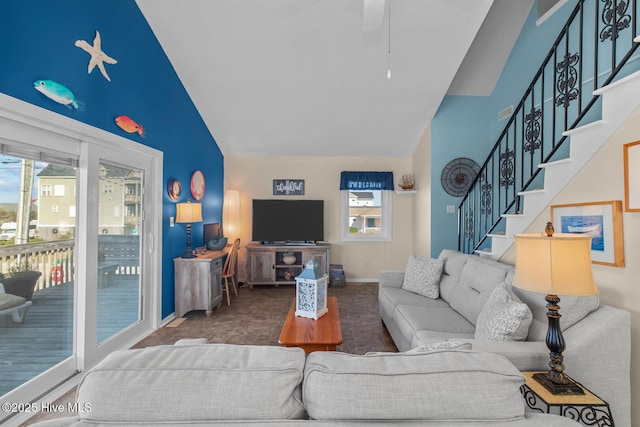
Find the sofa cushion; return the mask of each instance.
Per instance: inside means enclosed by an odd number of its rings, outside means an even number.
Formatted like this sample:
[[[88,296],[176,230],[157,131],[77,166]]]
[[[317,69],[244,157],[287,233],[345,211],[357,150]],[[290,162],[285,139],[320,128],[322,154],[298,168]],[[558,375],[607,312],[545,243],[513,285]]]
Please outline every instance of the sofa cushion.
[[[396,306],[401,305],[411,305],[423,307],[425,309],[432,307],[449,307],[449,305],[441,299],[417,298],[415,294],[405,291],[399,288],[380,288],[378,297],[379,299],[380,310],[387,319],[391,319]]]
[[[455,338],[456,342],[471,344],[474,351],[483,352],[488,352],[503,355],[521,371],[537,371],[544,370],[548,367],[549,359],[549,350],[544,341],[490,341],[473,339]]]
[[[301,388],[306,354],[302,349],[270,346],[249,346],[218,344],[187,346],[161,346],[114,352],[93,368],[88,371],[78,388],[77,400],[81,407],[85,403],[91,405],[91,411],[79,413],[83,419],[99,422],[120,422],[124,423],[147,422],[179,423],[187,421],[228,420],[260,420],[293,418],[300,419],[306,416],[301,398]]]
[[[513,292],[531,309],[533,318],[527,339],[529,341],[545,341],[548,328],[547,305],[545,298],[547,294],[521,289],[516,287],[512,287]],[[577,323],[599,307],[599,296],[584,296],[580,297],[559,295],[560,299],[559,304],[560,324],[562,332]]]
[[[523,376],[507,359],[499,355],[469,351],[441,350],[424,353],[408,354],[386,354],[363,356],[332,352],[316,352],[308,354],[303,385],[303,399],[310,418],[321,420],[492,420],[509,420],[521,418],[524,414],[524,404],[518,389],[524,382]]]
[[[505,283],[513,267],[491,260],[484,260],[474,256],[469,256],[467,261],[461,271],[458,281],[447,296],[450,299],[445,299],[445,293],[442,293],[442,297],[457,311],[475,325],[478,317],[488,298],[497,285]]]
[[[475,338],[493,341],[521,341],[526,339],[532,319],[532,315],[530,310],[526,304],[520,301],[516,295],[505,285],[501,284],[494,289],[478,317],[476,325]]]
[[[0,293],[0,310],[8,309],[20,306],[25,304],[26,300],[24,297],[18,296],[12,294]]]
[[[470,257],[470,255],[459,252],[446,249],[443,249],[438,258],[443,260],[443,273],[440,282],[439,288],[440,292],[440,296],[443,300],[448,301],[452,298],[452,292],[455,288],[458,282],[462,269]]]
[[[428,309],[417,306],[409,306],[401,305],[396,307],[392,318],[395,324],[407,341],[411,342],[414,334],[418,331],[426,330],[447,333],[453,333],[474,334],[475,327],[462,316],[449,307],[432,307]]]
[[[474,332],[466,333],[460,333],[442,332],[423,330],[415,333],[410,343],[412,349],[414,348],[442,341],[450,341],[467,342],[474,339]]]
[[[439,284],[443,269],[443,260],[413,255],[412,254],[407,262],[402,289],[411,292],[436,300],[439,296]]]

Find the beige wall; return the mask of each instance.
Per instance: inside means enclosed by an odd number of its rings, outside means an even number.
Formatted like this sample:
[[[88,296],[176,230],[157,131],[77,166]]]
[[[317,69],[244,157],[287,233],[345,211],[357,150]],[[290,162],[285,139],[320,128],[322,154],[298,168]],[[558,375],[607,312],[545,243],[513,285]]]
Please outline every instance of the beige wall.
[[[414,245],[414,206],[416,194],[393,194],[392,231],[392,241],[379,243],[341,242],[339,230],[340,206],[340,171],[347,170],[393,171],[397,185],[402,174],[411,173],[412,161],[409,157],[225,157],[225,189],[238,189],[241,194],[241,242],[244,247],[251,239],[251,205],[252,199],[284,198],[289,199],[322,199],[325,203],[325,240],[331,243],[330,262],[343,264],[347,281],[377,281],[379,270],[384,269],[403,270]],[[272,196],[272,179],[305,179],[305,196]]]
[[[632,319],[631,346],[631,401],[638,401],[640,394],[640,281],[640,212],[623,212],[625,267],[613,267],[593,264],[593,272],[600,291],[601,303],[623,308],[631,312]],[[640,109],[634,113],[611,139],[594,157],[566,188],[553,200],[552,205],[561,204],[616,200],[624,200],[623,144],[640,140]],[[551,214],[547,212],[539,216],[527,232],[542,231]],[[640,405],[632,405],[632,425],[640,427]],[[516,256],[513,248],[504,255],[502,260],[513,265]],[[562,302],[560,302],[560,312],[562,315]],[[566,369],[570,373],[570,365]],[[572,345],[568,341],[567,346]]]
[[[426,129],[412,157],[412,168],[416,185],[419,190],[413,197],[413,228],[414,232],[412,252],[414,254],[429,257],[431,254],[431,208],[431,143],[430,134],[431,130],[429,125]]]

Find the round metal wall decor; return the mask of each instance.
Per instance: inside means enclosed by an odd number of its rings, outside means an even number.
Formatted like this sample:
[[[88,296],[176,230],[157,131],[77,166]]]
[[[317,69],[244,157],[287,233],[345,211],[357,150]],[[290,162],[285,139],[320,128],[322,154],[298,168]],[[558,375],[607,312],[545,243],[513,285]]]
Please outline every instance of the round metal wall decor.
[[[456,197],[464,196],[468,191],[480,168],[476,162],[468,158],[461,157],[452,160],[443,169],[441,176],[441,183],[445,191],[449,194]]]

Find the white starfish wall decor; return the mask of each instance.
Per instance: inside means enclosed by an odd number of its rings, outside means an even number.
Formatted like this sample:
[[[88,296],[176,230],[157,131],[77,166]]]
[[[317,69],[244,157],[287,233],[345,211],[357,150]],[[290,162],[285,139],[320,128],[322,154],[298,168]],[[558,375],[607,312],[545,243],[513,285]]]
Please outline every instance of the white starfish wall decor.
[[[106,71],[104,64],[105,62],[109,64],[116,64],[117,60],[106,55],[101,49],[101,40],[100,33],[96,30],[96,35],[93,41],[93,45],[89,45],[85,40],[78,40],[75,42],[75,46],[79,47],[91,55],[91,57],[88,66],[88,73],[92,72],[93,68],[97,65],[104,77],[109,81],[111,80]]]

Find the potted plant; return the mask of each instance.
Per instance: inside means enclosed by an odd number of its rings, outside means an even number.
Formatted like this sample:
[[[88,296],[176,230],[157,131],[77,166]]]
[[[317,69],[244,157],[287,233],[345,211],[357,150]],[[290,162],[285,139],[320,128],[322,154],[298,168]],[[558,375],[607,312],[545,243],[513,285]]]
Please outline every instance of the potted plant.
[[[35,286],[42,273],[34,268],[25,257],[23,262],[19,262],[9,269],[9,274],[7,275],[0,273],[0,281],[4,286],[6,293],[24,297],[27,301],[31,301]]]

